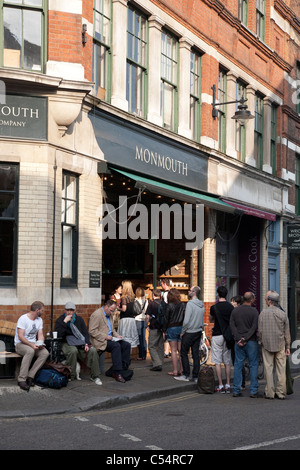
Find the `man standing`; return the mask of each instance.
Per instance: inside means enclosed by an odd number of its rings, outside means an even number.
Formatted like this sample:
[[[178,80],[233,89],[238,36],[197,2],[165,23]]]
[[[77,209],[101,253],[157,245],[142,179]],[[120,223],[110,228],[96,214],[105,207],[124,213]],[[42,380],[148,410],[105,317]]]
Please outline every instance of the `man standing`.
[[[113,315],[117,307],[116,302],[112,300],[108,300],[103,307],[96,310],[91,316],[89,322],[89,331],[91,338],[91,342],[99,354],[105,351],[112,353],[112,366],[106,373],[106,375],[110,375],[117,381],[122,383],[126,382],[121,373],[122,370],[127,370],[130,363],[130,357],[131,347],[130,343],[122,339],[122,337],[117,333],[113,327]]]
[[[161,296],[161,291],[158,289],[154,289],[152,295],[153,301],[149,303],[146,313],[146,324],[149,323],[149,330],[148,345],[149,353],[151,357],[152,361],[152,368],[149,369],[152,371],[162,371],[162,368],[164,356],[164,341],[162,328],[163,324],[163,320],[159,320],[164,318],[163,310],[161,304],[162,303]]]
[[[102,385],[102,382],[100,378],[100,371],[99,358],[96,350],[91,345],[89,334],[83,318],[76,314],[76,308],[75,304],[71,302],[67,302],[65,306],[65,313],[56,320],[55,329],[58,333],[58,337],[63,339],[62,350],[66,358],[66,363],[72,367],[71,380],[74,380],[76,376],[76,370],[77,360],[82,361],[86,360],[86,365],[90,370],[91,380],[95,382],[96,385]]]
[[[259,315],[258,324],[258,328],[259,340],[262,345],[262,352],[266,382],[265,393],[265,398],[270,399],[277,398],[284,399],[286,395],[286,358],[290,353],[290,332],[289,323],[287,315],[279,306],[279,294],[275,291],[271,290],[266,293],[265,299],[267,306]],[[273,370],[274,366],[275,361],[275,371],[277,378],[276,389],[274,385]]]
[[[30,386],[34,386],[34,378],[39,369],[43,366],[49,356],[49,352],[44,346],[43,321],[40,316],[44,313],[44,303],[37,301],[31,305],[30,312],[23,315],[18,319],[14,341],[15,343],[15,351],[23,357],[18,378],[18,384],[22,390],[29,391]],[[36,360],[30,369],[32,360],[36,356]]]
[[[246,292],[244,295],[244,300],[243,304],[235,308],[232,312],[230,319],[230,327],[235,340],[235,354],[234,373],[233,396],[236,397],[241,395],[242,375],[242,370],[246,356],[248,359],[250,374],[250,397],[256,399],[259,385],[257,377],[258,373],[258,347],[257,338],[258,316],[259,314],[257,310],[253,305],[255,301],[255,295],[251,292]]]
[[[217,377],[219,384],[215,390],[216,392],[223,393],[230,393],[231,353],[231,352],[228,348],[223,333],[229,324],[230,317],[234,307],[226,299],[228,292],[227,287],[222,285],[217,288],[218,302],[210,308],[209,321],[214,324],[212,335],[211,358],[212,363],[215,363]],[[223,385],[221,364],[223,363],[225,367],[226,381],[225,388]]]
[[[162,303],[162,307],[165,313],[166,306],[168,302],[168,293],[170,289],[170,280],[167,278],[163,278],[160,282],[160,283],[162,290],[161,295]],[[164,357],[167,358],[171,356],[169,341],[165,341],[164,344]]]
[[[188,295],[190,300],[188,302],[186,306],[185,315],[182,327],[181,338],[182,338],[181,351],[181,356],[183,368],[183,375],[174,378],[180,381],[189,381],[190,373],[190,368],[188,356],[188,353],[191,347],[193,361],[192,380],[197,382],[200,368],[199,347],[203,328],[204,312],[204,303],[199,298],[201,289],[197,286],[193,286],[189,291]]]

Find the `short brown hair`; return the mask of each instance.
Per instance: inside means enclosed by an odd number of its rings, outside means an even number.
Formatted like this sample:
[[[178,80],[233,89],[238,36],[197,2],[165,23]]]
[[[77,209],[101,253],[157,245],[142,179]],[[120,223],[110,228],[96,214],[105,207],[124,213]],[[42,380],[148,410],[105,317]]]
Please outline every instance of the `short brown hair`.
[[[168,303],[174,303],[176,304],[180,302],[181,300],[180,293],[176,288],[172,288],[168,291],[167,300],[168,298]]]
[[[32,312],[34,312],[43,308],[44,306],[44,304],[40,301],[36,301],[32,303],[31,307],[30,307]]]

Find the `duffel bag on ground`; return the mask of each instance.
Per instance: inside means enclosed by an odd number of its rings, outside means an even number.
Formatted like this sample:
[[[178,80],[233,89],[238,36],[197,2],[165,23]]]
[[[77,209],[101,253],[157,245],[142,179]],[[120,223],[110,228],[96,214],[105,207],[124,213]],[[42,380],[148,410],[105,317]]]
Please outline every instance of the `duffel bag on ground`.
[[[36,384],[42,387],[47,387],[57,389],[67,386],[68,382],[68,378],[64,375],[57,371],[53,369],[47,369],[41,368],[36,375],[34,380]]]
[[[212,367],[208,366],[204,366],[200,368],[200,372],[199,372],[197,385],[199,394],[200,393],[207,394],[212,394],[214,393],[215,385],[214,372]]]

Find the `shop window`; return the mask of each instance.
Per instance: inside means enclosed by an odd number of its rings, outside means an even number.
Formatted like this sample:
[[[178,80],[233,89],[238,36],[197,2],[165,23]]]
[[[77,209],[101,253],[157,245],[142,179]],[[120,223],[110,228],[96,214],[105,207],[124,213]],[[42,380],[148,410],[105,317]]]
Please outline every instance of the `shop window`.
[[[240,219],[239,217],[227,215],[223,213],[217,213],[216,250],[216,288],[221,285],[225,285],[228,290],[228,296],[227,300],[233,296],[239,294],[238,288],[239,270],[239,254],[238,235],[238,231],[240,224]]]
[[[238,17],[241,22],[242,23],[247,26],[248,22],[248,0],[238,0]]]
[[[264,41],[265,37],[265,0],[256,0],[256,32],[258,37],[263,41]]]
[[[0,259],[0,285],[16,285],[17,252],[17,233],[18,183],[19,168],[18,165],[4,163],[0,163],[0,250],[1,254]]]
[[[245,162],[246,152],[246,126],[238,121],[236,119],[235,124],[236,128],[235,130],[236,132],[235,145],[238,157],[238,159],[244,162]],[[236,100],[240,100],[241,98],[245,98],[246,100],[246,86],[243,82],[237,81],[236,86]],[[236,105],[236,111],[238,110],[237,103]]]
[[[126,92],[126,98],[128,102],[129,111],[144,118],[146,117],[147,76],[148,47],[147,40],[147,18],[132,7],[128,7],[127,50],[127,69]]]
[[[111,32],[112,24],[111,20],[112,10],[112,4],[111,0],[94,0],[94,28],[93,51],[93,80],[95,83],[95,92],[98,97],[103,100],[110,101],[111,87],[110,83],[111,71]]]
[[[263,106],[264,106],[263,99],[260,95],[255,95],[255,118],[254,141],[254,155],[256,163],[257,168],[262,168],[263,162],[263,127],[264,123]]]
[[[219,127],[218,132],[219,150],[224,153],[226,152],[226,105],[225,104],[218,106],[218,123]],[[219,70],[218,91],[218,102],[222,103],[226,102],[227,88],[227,77],[226,73],[227,73],[224,69],[220,68]]]
[[[268,229],[268,289],[273,290],[279,291],[280,287],[279,280],[279,259],[280,255],[279,234],[280,227],[279,225],[279,221],[274,221],[269,224]]]
[[[171,34],[163,30],[162,35],[161,60],[161,115],[163,119],[163,127],[164,127],[177,133],[178,93],[178,40]]]
[[[73,287],[77,286],[78,258],[78,194],[79,180],[78,176],[70,173],[63,172],[62,191],[61,225],[61,287]]]
[[[196,51],[191,51],[190,62],[190,128],[192,131],[192,138],[198,142],[200,138],[200,130],[201,125],[200,121],[201,113],[201,57]]]
[[[46,0],[11,0],[2,2],[2,37],[3,45],[2,66],[42,72],[44,67],[46,46],[45,42],[46,34]]]

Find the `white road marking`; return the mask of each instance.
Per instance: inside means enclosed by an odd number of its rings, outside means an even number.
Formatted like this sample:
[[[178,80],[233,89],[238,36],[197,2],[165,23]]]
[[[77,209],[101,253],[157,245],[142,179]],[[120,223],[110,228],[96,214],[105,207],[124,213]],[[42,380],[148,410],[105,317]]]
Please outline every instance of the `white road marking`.
[[[244,450],[257,449],[257,448],[269,446],[279,443],[287,442],[288,441],[300,439],[300,434],[298,435],[290,436],[277,439],[271,441],[267,441],[256,444],[245,446],[234,449],[235,450]]]
[[[140,441],[142,440],[138,438],[129,434],[121,434],[121,437],[124,437],[128,439],[136,442]]]
[[[88,422],[90,420],[84,417],[75,417],[76,420],[84,422]]]
[[[98,427],[106,431],[113,431],[113,428],[110,427],[105,425],[99,424],[94,424],[94,426]]]
[[[151,450],[163,450],[163,449],[154,445],[150,445],[148,446],[144,446],[147,448]]]

